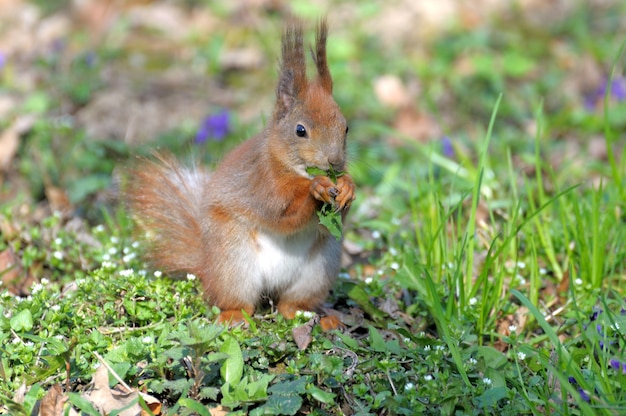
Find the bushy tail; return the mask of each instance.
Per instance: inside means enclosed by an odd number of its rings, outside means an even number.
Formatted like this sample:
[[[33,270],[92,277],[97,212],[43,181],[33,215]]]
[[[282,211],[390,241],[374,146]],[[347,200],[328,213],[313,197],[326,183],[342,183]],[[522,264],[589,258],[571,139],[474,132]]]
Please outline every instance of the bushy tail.
[[[153,158],[143,158],[132,168],[128,170],[124,198],[140,233],[140,238],[146,245],[146,257],[153,268],[172,274],[184,272],[195,273],[202,264],[205,253],[202,222],[206,214],[203,201],[208,182],[208,174],[197,170],[184,167],[170,154],[156,153]]]

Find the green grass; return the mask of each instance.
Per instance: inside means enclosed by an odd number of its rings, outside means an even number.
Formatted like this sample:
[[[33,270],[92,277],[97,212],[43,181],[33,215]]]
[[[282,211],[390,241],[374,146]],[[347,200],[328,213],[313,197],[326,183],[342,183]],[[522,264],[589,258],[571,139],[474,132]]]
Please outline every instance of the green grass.
[[[614,415],[626,413],[626,200],[623,132],[626,125],[626,99],[608,89],[603,95],[581,75],[575,75],[576,63],[589,58],[608,78],[626,84],[624,40],[615,36],[626,9],[617,1],[604,9],[590,10],[581,2],[570,17],[541,27],[523,19],[495,17],[470,31],[461,22],[414,47],[400,43],[388,48],[367,27],[385,6],[351,6],[354,19],[347,27],[332,27],[329,50],[337,100],[350,122],[350,172],[357,184],[358,197],[343,230],[353,247],[353,261],[333,290],[328,303],[342,314],[346,329],[325,334],[313,325],[311,344],[302,352],[293,336],[311,321],[307,314],[288,322],[269,308],[259,310],[246,328],[226,329],[214,322],[219,311],[204,304],[196,279],[172,280],[146,268],[123,207],[102,196],[116,191],[114,168],[158,145],[172,148],[185,158],[191,153],[211,165],[226,151],[259,129],[271,108],[258,109],[258,118],[236,118],[249,102],[273,94],[274,66],[232,72],[219,66],[220,51],[242,44],[259,49],[274,63],[280,14],[260,13],[261,26],[224,25],[208,44],[193,36],[177,41],[195,51],[175,64],[183,67],[204,62],[202,77],[219,80],[232,95],[234,121],[226,141],[194,145],[195,125],[191,120],[136,148],[117,138],[91,138],[62,109],[86,106],[107,85],[99,70],[124,66],[140,46],[124,39],[164,34],[134,33],[123,19],[112,29],[115,42],[88,50],[80,30],[65,39],[73,48],[37,59],[42,84],[30,90],[15,80],[21,64],[9,60],[0,74],[0,90],[25,98],[0,125],[6,127],[19,115],[35,114],[38,120],[24,137],[2,185],[3,204],[0,208],[0,254],[13,253],[21,269],[18,280],[0,285],[0,414],[28,415],[56,383],[68,394],[68,404],[94,415],[81,395],[102,358],[125,383],[159,399],[164,414],[209,414],[209,408],[225,408],[237,414],[456,414],[510,414]],[[407,85],[421,85],[411,104],[437,121],[443,134],[421,144],[394,124],[396,111],[379,103],[370,84],[383,74],[398,74]],[[50,186],[67,191],[72,211],[50,213]],[[604,140],[604,156],[588,150],[593,138]],[[146,66],[138,74],[158,77],[163,68]],[[234,12],[220,4],[205,7],[221,16]],[[96,67],[85,64],[86,53],[96,54]],[[294,8],[307,15],[311,8],[299,1]],[[157,63],[168,60],[141,50]],[[455,151],[441,146],[445,134]],[[595,106],[585,105],[591,93]]]

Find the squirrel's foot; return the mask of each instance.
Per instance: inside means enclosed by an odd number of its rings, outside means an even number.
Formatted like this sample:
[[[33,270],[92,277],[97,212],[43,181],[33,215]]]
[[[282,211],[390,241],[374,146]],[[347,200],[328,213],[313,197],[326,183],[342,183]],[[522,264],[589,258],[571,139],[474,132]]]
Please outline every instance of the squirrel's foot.
[[[344,326],[340,319],[336,316],[332,315],[329,315],[321,317],[320,321],[320,325],[323,331],[326,332],[340,328]]]
[[[279,303],[277,309],[286,319],[294,319],[298,311],[307,311],[315,309],[309,305],[305,306],[293,303]],[[332,315],[328,315],[320,318],[319,322],[322,329],[325,332],[340,328],[343,324],[340,319],[336,316]]]
[[[218,318],[218,322],[227,326],[231,328],[242,324],[245,325],[247,324],[243,310],[249,316],[253,315],[254,311],[254,308],[247,307],[237,310],[222,310]]]

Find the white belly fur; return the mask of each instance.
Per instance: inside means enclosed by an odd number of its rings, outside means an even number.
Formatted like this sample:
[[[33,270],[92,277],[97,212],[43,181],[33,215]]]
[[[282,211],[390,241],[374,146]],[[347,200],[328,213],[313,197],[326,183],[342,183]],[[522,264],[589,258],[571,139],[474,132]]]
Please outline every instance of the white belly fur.
[[[281,288],[287,288],[300,279],[309,279],[315,275],[319,275],[316,280],[325,275],[323,253],[324,249],[311,253],[317,237],[316,224],[299,233],[288,237],[278,234],[266,232],[259,232],[256,237],[257,246],[259,251],[256,257],[258,269],[265,291],[271,291]]]

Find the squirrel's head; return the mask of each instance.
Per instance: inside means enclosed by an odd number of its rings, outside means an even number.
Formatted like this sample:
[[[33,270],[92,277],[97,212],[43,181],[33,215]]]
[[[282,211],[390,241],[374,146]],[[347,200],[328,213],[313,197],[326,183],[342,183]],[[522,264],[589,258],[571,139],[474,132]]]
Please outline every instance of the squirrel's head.
[[[304,176],[308,176],[305,168],[314,167],[324,170],[332,169],[338,172],[345,170],[346,156],[346,137],[348,129],[346,121],[332,95],[333,81],[328,67],[326,53],[327,25],[325,20],[321,20],[317,29],[315,47],[311,51],[316,68],[317,76],[311,80],[307,80],[302,24],[297,21],[287,28],[282,38],[282,57],[276,104],[271,125],[270,144],[276,150],[271,153],[277,155],[285,164]]]

